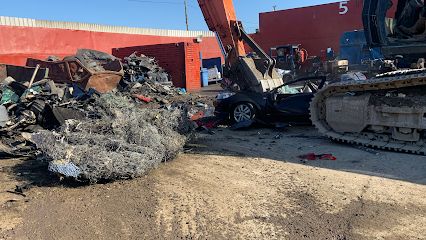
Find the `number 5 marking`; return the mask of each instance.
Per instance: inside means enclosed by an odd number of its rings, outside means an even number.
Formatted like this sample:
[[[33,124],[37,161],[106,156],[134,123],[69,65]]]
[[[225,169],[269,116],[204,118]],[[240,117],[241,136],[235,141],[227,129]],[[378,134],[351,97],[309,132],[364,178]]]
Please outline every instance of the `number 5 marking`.
[[[339,9],[340,9],[339,14],[342,15],[346,15],[344,14],[348,13],[349,9],[347,5],[348,3],[348,1],[342,1],[344,2],[340,2]]]

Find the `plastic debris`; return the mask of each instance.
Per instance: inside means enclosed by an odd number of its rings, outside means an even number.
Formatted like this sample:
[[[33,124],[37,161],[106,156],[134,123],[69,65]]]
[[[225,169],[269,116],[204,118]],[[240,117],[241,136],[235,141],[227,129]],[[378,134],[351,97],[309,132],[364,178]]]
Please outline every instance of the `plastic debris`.
[[[337,160],[337,158],[331,154],[320,154],[318,155],[314,153],[307,153],[309,154],[298,156],[298,157],[303,160],[315,161],[316,160],[328,160],[333,161]]]
[[[146,103],[148,103],[152,101],[152,99],[148,97],[146,97],[142,95],[140,95],[134,94],[133,97],[135,97],[137,99]]]
[[[70,177],[72,177],[78,180],[81,174],[81,170],[73,163],[68,161],[62,160],[55,160],[50,162],[49,163],[48,170],[55,173],[65,176]]]
[[[12,90],[8,88],[4,88],[2,92],[2,97],[0,101],[0,105],[13,104],[18,102],[19,100],[19,96]]]
[[[7,122],[9,121],[9,117],[6,107],[2,105],[0,105],[0,127],[5,127]]]
[[[215,117],[207,117],[201,118],[197,120],[195,120],[195,124],[196,123],[198,127],[204,127],[208,129],[212,129],[215,128],[226,121],[227,120],[219,117],[213,116]]]

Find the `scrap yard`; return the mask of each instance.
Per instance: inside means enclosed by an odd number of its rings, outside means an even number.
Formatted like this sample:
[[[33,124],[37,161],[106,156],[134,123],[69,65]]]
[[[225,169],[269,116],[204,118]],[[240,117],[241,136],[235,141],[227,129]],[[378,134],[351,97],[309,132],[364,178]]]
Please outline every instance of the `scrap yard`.
[[[395,0],[354,0],[278,10],[275,4],[272,12],[263,12],[255,3],[251,7],[259,16],[248,12],[237,0],[196,0],[182,3],[185,10],[187,30],[153,29],[39,20],[13,17],[0,17],[0,239],[304,239],[426,239],[426,67],[426,34],[425,5],[423,1]],[[142,5],[152,7],[153,15],[157,5],[178,6],[180,2],[129,1],[122,6]],[[258,18],[260,26],[252,34],[241,19]],[[188,30],[191,22],[197,20],[204,31]],[[201,16],[188,19],[188,8]]]

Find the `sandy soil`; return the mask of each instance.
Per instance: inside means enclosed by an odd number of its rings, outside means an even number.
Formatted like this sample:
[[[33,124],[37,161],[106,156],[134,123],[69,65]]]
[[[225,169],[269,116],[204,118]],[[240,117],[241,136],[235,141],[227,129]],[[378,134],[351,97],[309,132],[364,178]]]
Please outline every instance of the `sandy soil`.
[[[374,151],[336,144],[320,137],[310,128],[296,128],[283,132],[261,129],[238,132],[226,130],[217,131],[215,135],[201,135],[189,148],[174,161],[166,163],[140,179],[88,186],[76,186],[56,183],[56,178],[44,171],[44,166],[35,161],[13,160],[0,160],[0,239],[425,239],[426,225],[426,157]],[[309,152],[332,153],[337,157],[337,161],[324,161],[302,162],[296,156]],[[34,187],[24,192],[25,196],[5,192],[24,182],[33,182]]]

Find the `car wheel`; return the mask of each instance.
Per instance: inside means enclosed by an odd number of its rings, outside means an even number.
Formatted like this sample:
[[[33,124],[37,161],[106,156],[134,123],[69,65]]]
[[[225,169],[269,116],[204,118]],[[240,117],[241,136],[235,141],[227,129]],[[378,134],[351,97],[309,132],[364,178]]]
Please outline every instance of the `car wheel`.
[[[247,121],[253,119],[255,116],[255,110],[252,104],[248,103],[240,103],[236,105],[235,106],[232,111],[232,121],[237,123]]]

